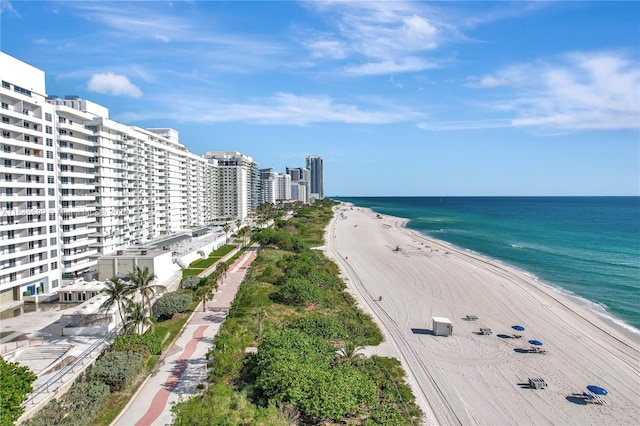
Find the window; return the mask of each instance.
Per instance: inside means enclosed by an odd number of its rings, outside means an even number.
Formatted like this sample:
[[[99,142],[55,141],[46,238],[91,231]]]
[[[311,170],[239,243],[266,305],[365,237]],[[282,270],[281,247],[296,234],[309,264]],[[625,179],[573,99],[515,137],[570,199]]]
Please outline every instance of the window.
[[[58,279],[56,279],[52,281],[52,288],[57,288],[58,286]]]
[[[10,83],[7,82],[3,80],[2,83],[2,87],[6,89],[10,89],[11,87]]]
[[[50,245],[52,245],[52,246],[57,244],[57,240],[54,236],[53,238],[50,238]]]
[[[58,268],[57,262],[52,262],[51,265],[51,270],[54,270]]]
[[[50,221],[54,221],[56,217],[55,214],[56,213],[49,213],[49,219]]]
[[[52,120],[52,115],[49,113],[45,113],[45,120],[51,122]]]
[[[25,95],[27,96],[31,96],[31,91],[28,90],[23,88],[16,85],[14,85],[14,91]]]
[[[49,232],[51,233],[55,233],[56,231],[56,227],[55,225],[51,225],[50,227],[49,225]],[[51,243],[54,244],[55,244],[55,242]]]
[[[45,132],[48,134],[52,134],[52,127],[47,125],[46,127],[45,125]]]
[[[46,158],[51,159],[53,158],[53,152],[51,151],[46,151]]]
[[[47,177],[47,181],[49,184],[53,184],[54,182],[54,178],[53,176],[49,176]]]
[[[47,171],[54,171],[54,166],[53,164],[49,164],[48,162],[47,167]]]
[[[50,147],[54,146],[53,145],[53,139],[51,138],[46,138],[46,145]]]

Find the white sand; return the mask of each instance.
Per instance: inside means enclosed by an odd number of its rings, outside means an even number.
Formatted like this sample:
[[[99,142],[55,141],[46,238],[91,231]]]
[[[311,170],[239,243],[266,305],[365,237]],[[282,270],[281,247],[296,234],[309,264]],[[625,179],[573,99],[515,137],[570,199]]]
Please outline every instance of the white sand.
[[[325,252],[340,265],[349,288],[364,309],[373,315],[385,334],[385,343],[367,352],[400,358],[418,402],[426,413],[425,424],[484,424],[488,425],[531,424],[611,425],[640,424],[640,347],[637,336],[626,334],[603,321],[601,317],[516,269],[454,247],[444,242],[424,237],[403,227],[405,220],[387,216],[377,217],[372,210],[340,205],[327,231]],[[600,385],[609,391],[604,405],[586,404],[576,394],[581,394],[589,384]],[[432,316],[448,317],[453,325],[453,336],[445,337],[431,335]],[[530,349],[529,339],[542,340],[546,354],[520,353],[515,349]],[[531,377],[541,377],[549,384],[546,389],[535,390],[522,386]],[[526,327],[521,339],[497,337],[514,333],[511,326],[516,324]],[[477,335],[480,327],[491,327],[493,335]],[[463,320],[468,313],[478,315],[478,321]]]

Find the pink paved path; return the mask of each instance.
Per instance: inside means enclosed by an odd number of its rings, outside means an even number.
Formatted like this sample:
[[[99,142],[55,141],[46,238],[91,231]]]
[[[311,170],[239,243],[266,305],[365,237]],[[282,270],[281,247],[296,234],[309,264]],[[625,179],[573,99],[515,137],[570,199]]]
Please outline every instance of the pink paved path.
[[[167,425],[172,423],[171,405],[178,402],[180,395],[190,396],[200,392],[197,388],[198,383],[206,379],[206,354],[212,346],[213,340],[226,316],[240,284],[244,278],[249,266],[256,256],[257,248],[251,247],[228,269],[226,278],[212,301],[208,302],[204,313],[199,305],[189,319],[173,345],[167,349],[167,354],[154,371],[141,386],[122,412],[111,425],[114,426],[131,426]]]

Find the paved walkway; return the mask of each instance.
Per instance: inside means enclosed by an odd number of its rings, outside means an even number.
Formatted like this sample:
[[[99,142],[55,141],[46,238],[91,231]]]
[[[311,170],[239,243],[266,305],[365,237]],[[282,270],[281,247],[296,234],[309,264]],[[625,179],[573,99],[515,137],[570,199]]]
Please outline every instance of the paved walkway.
[[[251,247],[228,269],[226,277],[212,301],[207,302],[204,313],[200,304],[187,322],[173,345],[167,349],[167,354],[159,363],[154,371],[141,386],[118,417],[113,421],[112,426],[132,426],[167,425],[172,423],[171,405],[178,401],[180,396],[188,397],[201,392],[197,387],[198,383],[204,382],[207,376],[206,365],[207,365],[206,354],[212,346],[214,337],[218,332],[226,317],[237,290],[257,252],[257,247]]]

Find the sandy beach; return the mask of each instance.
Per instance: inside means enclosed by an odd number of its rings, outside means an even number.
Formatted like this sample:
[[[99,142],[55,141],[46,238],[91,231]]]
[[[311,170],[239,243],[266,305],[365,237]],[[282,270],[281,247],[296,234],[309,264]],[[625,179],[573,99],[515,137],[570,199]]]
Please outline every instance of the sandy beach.
[[[385,334],[385,341],[381,346],[367,349],[367,353],[396,357],[402,361],[418,403],[425,410],[425,424],[462,424],[509,425],[513,424],[622,425],[640,424],[640,352],[639,337],[612,325],[566,296],[540,283],[533,277],[506,265],[421,235],[404,227],[405,219],[375,214],[371,210],[343,204],[335,208],[335,215],[327,230],[325,251],[340,267],[350,292],[355,296],[362,308],[373,316]],[[605,404],[586,403],[581,395],[591,383],[606,388]],[[448,337],[432,335],[432,316],[449,318],[454,333]],[[549,387],[534,390],[528,386],[528,378],[542,377]],[[532,339],[541,341],[543,353],[530,353]],[[513,339],[513,325],[523,325],[522,337]],[[492,334],[482,335],[479,328],[491,328]],[[466,320],[466,315],[476,315],[478,320]]]

